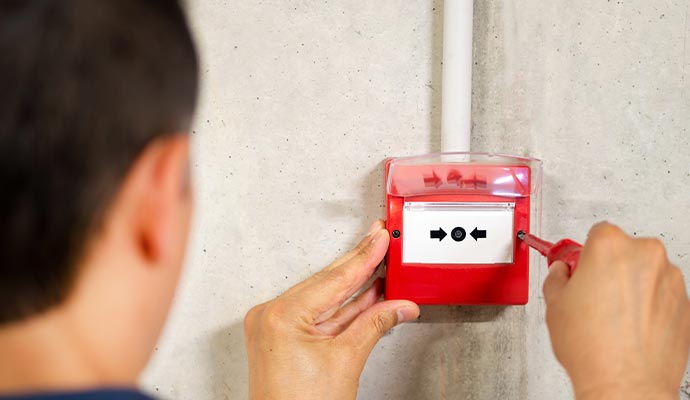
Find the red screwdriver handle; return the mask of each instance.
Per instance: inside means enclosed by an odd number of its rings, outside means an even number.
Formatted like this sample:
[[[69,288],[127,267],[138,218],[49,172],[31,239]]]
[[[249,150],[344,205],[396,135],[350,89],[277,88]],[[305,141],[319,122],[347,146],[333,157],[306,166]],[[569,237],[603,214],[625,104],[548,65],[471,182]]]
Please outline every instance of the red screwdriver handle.
[[[570,239],[564,239],[557,242],[546,254],[549,267],[554,261],[561,261],[568,265],[570,276],[574,272],[577,266],[582,248],[582,245]]]

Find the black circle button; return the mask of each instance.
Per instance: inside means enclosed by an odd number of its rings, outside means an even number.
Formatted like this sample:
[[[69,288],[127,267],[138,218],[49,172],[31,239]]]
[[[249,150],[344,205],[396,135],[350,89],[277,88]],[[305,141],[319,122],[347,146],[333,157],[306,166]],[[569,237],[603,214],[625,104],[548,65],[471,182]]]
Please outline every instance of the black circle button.
[[[399,238],[400,236],[400,231],[398,230],[393,230],[391,234],[393,238]]]
[[[457,227],[452,230],[451,235],[452,239],[458,242],[460,242],[464,240],[466,236],[466,231],[461,227]]]

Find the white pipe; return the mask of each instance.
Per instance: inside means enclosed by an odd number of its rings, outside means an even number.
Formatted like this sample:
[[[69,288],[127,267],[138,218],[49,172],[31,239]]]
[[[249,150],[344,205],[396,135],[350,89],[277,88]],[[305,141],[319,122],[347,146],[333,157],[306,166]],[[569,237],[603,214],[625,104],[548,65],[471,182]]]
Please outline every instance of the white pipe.
[[[473,0],[444,0],[443,50],[442,103],[441,150],[445,152],[460,151],[470,151],[471,116],[472,52],[473,20]]]

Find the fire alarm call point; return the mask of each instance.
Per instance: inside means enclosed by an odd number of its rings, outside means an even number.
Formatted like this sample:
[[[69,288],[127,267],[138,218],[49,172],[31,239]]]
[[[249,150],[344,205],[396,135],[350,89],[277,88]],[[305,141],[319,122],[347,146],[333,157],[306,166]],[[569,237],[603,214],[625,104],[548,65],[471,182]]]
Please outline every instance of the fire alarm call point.
[[[541,161],[531,158],[479,153],[438,153],[424,156],[392,158],[385,161],[387,220],[386,224],[391,238],[386,260],[385,299],[406,299],[422,304],[526,304],[528,300],[529,262],[529,246],[515,239],[518,231],[530,232],[531,208],[540,188]]]

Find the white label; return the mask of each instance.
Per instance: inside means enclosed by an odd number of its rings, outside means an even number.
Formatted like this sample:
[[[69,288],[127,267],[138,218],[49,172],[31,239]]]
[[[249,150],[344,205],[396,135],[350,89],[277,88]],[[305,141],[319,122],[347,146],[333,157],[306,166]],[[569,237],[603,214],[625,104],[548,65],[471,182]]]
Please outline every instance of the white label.
[[[402,253],[403,263],[438,264],[496,264],[513,262],[515,234],[514,230],[514,203],[449,203],[405,202],[403,212],[403,246]]]

